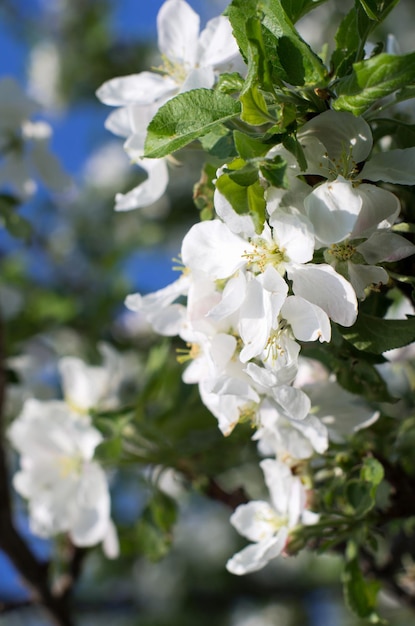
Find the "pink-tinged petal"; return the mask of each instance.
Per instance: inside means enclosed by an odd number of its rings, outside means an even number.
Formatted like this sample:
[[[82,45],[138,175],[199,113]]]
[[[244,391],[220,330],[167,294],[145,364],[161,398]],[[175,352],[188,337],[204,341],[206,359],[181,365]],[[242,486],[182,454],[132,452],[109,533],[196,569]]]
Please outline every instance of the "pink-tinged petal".
[[[237,507],[230,519],[231,523],[238,532],[240,534],[251,541],[256,542],[272,537],[274,534],[274,527],[273,523],[276,517],[276,512],[266,501],[251,501]]]
[[[172,78],[151,72],[141,72],[141,73],[114,78],[106,82],[97,90],[96,95],[104,104],[112,106],[123,106],[131,104],[146,105],[150,104],[162,98],[166,98],[176,92],[178,87],[176,82]]]
[[[198,49],[198,64],[202,67],[210,66],[216,68],[236,58],[240,53],[235,39],[232,32],[232,28],[227,17],[223,16],[219,16],[210,20],[200,35]]]
[[[157,18],[158,40],[159,51],[170,61],[187,65],[193,68],[196,64],[197,56],[197,48],[200,25],[200,19],[197,13],[183,0],[166,0],[160,9]]]
[[[299,296],[289,296],[282,307],[281,314],[289,323],[296,338],[301,341],[314,341],[318,339],[321,342],[326,341],[330,341],[331,335],[331,328],[329,319],[326,313],[320,307],[313,304]]]
[[[350,326],[355,322],[357,315],[357,304],[356,295],[350,283],[340,275],[330,266],[326,264],[315,265],[311,264],[308,265],[298,265],[290,267],[288,271],[288,278],[293,281],[293,291],[295,295],[301,296],[310,302],[322,308],[332,320],[346,327]]]
[[[149,206],[161,198],[167,188],[168,180],[168,169],[165,159],[141,159],[139,165],[148,173],[148,178],[142,183],[126,194],[117,193],[115,198],[116,202],[115,207],[115,211],[126,211]]]
[[[318,138],[324,145],[337,171],[341,172],[345,162],[349,164],[350,170],[344,174],[349,174],[354,165],[367,159],[371,151],[373,143],[371,129],[365,120],[361,117],[357,117],[350,113],[346,112],[340,112],[329,110],[315,117],[303,126],[299,134],[299,140],[303,137],[314,136]]]
[[[308,217],[312,223],[314,228],[316,238],[324,244],[330,244],[340,242],[350,235],[353,229],[362,206],[362,199],[358,191],[353,186],[351,182],[346,180],[339,176],[335,181],[327,182],[322,184],[315,189],[305,198],[304,203]]]
[[[365,289],[371,285],[387,284],[389,277],[387,272],[381,267],[370,265],[363,265],[350,262],[348,264],[348,273],[349,279],[355,291],[357,297],[362,300],[366,297]]]
[[[388,191],[370,184],[361,184],[357,190],[362,199],[362,207],[350,236],[352,238],[367,237],[379,227],[384,228],[390,227],[394,222],[400,211],[400,203],[397,197],[392,193]]]
[[[389,151],[376,154],[366,163],[359,175],[360,179],[366,179],[372,181],[380,181],[398,184],[411,185],[415,185],[415,147],[391,150]]]
[[[373,264],[381,262],[395,262],[407,257],[415,253],[415,246],[405,238],[395,233],[376,231],[369,239],[358,246],[357,251],[363,256],[367,263]]]
[[[245,252],[251,247],[246,241],[231,232],[227,226],[219,220],[200,222],[194,225],[185,236],[182,245],[181,255],[184,265],[193,270],[202,271],[209,275],[213,280],[231,277],[235,272],[246,264]]]

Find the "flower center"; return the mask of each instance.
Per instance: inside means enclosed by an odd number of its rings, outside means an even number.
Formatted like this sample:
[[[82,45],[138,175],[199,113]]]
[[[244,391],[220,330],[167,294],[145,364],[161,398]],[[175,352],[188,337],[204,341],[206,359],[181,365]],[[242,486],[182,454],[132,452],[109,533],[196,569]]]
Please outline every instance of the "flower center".
[[[61,478],[65,479],[74,474],[80,475],[82,468],[82,459],[79,457],[63,456],[58,459],[58,468],[59,474]]]
[[[178,348],[176,351],[178,355],[176,358],[178,362],[182,364],[195,359],[200,356],[201,352],[201,348],[199,344],[193,343],[187,343],[187,348],[181,348],[183,349]]]
[[[345,243],[332,244],[327,251],[327,253],[339,261],[349,261],[353,256],[356,252],[356,248],[350,243],[347,242]]]
[[[285,263],[289,260],[285,253],[285,249],[278,246],[274,241],[270,242],[260,237],[259,237],[253,242],[251,242],[252,250],[244,252],[243,257],[247,259],[247,266],[253,271],[257,273],[263,273],[267,265],[270,264],[274,266],[281,275],[285,275]]]
[[[179,85],[185,82],[187,76],[187,72],[185,68],[182,64],[173,62],[164,55],[162,57],[162,64],[157,69],[164,74],[169,76]]]

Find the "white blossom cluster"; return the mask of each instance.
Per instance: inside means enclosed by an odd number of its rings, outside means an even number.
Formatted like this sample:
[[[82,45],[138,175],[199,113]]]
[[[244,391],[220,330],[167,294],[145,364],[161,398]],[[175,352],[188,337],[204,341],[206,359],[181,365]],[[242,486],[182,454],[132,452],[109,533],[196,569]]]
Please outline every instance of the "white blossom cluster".
[[[110,515],[111,504],[107,477],[99,462],[94,459],[95,450],[103,440],[101,433],[91,424],[90,410],[116,408],[118,401],[118,388],[120,383],[118,355],[106,345],[101,345],[104,361],[102,366],[88,366],[80,358],[66,357],[58,361],[64,399],[40,401],[32,398],[27,399],[20,414],[12,423],[7,434],[13,447],[20,455],[20,470],[14,475],[13,484],[17,492],[28,501],[30,526],[33,533],[41,537],[51,537],[66,532],[75,546],[92,546],[102,542],[105,554],[110,558],[118,556],[118,542],[116,530]]]
[[[372,133],[366,121],[349,113],[328,110],[305,123],[297,134],[307,165],[302,169],[293,155],[281,145],[274,146],[264,158],[270,162],[278,156],[286,161],[288,188],[276,188],[260,176],[266,199],[266,220],[259,234],[250,215],[237,213],[217,187],[214,195],[215,219],[195,224],[184,238],[181,249],[182,276],[165,288],[149,295],[134,294],[127,297],[126,307],[143,315],[157,333],[168,336],[178,335],[187,345],[179,359],[189,362],[182,379],[187,383],[198,384],[202,401],[217,419],[220,430],[228,437],[238,423],[248,421],[255,430],[253,437],[267,458],[260,463],[270,495],[270,502],[254,501],[237,508],[230,520],[237,530],[253,543],[230,559],[226,567],[236,575],[256,571],[285,549],[291,530],[299,524],[315,523],[317,516],[309,510],[311,500],[301,462],[327,449],[329,434],[326,424],[315,414],[309,396],[294,383],[298,377],[301,342],[331,341],[331,321],[349,328],[357,319],[358,303],[372,287],[388,283],[388,273],[379,263],[402,259],[415,251],[414,245],[390,230],[401,210],[396,195],[373,184],[379,181],[402,184],[415,184],[414,150],[394,150],[372,154]],[[128,138],[124,148],[136,160],[143,155],[145,128],[159,107],[175,94],[198,87],[212,87],[222,66],[241,63],[227,18],[213,19],[199,36],[199,19],[184,0],[166,0],[158,16],[159,47],[164,59],[163,74],[148,72],[111,80],[98,89],[98,97],[107,104],[120,107],[107,120],[107,128]],[[115,208],[122,210],[148,205],[163,194],[168,183],[165,159],[142,159],[138,162],[149,174],[145,182],[125,196],[117,195]],[[362,410],[360,427],[377,418]]]

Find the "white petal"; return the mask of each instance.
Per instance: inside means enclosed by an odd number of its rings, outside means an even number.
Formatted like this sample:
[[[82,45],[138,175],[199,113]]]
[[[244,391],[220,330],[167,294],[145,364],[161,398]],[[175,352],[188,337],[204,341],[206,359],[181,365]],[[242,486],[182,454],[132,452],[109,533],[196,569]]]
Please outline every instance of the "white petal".
[[[126,194],[117,193],[115,198],[116,202],[115,207],[115,211],[127,211],[138,208],[149,206],[161,198],[167,187],[169,174],[165,159],[141,159],[139,165],[146,170],[148,177],[145,181]]]
[[[326,313],[319,307],[299,296],[289,296],[285,302],[281,310],[281,315],[286,318],[289,323],[296,338],[301,341],[330,341],[331,335],[331,328],[329,319]]]
[[[197,46],[200,24],[200,19],[197,13],[183,0],[166,0],[160,9],[157,17],[158,41],[160,52],[164,55],[171,61],[188,65],[193,68],[196,64]]]
[[[110,113],[105,122],[105,128],[114,134],[118,136],[124,137],[128,137],[132,132],[128,107],[120,107]]]
[[[226,284],[222,294],[222,297],[219,303],[208,312],[208,316],[214,320],[218,320],[229,316],[234,313],[240,308],[246,297],[246,280],[244,272],[238,272],[236,276],[232,277]]]
[[[204,88],[208,89],[214,86],[215,76],[212,68],[208,67],[203,67],[199,68],[196,68],[190,71],[187,76],[181,87],[180,92],[181,93],[195,89]]]
[[[177,84],[172,78],[151,72],[142,72],[140,73],[114,78],[104,83],[96,92],[97,97],[105,104],[113,106],[124,106],[130,104],[134,104],[145,105],[150,104],[162,98],[166,98],[174,93],[177,89]]]
[[[201,67],[211,66],[215,68],[232,60],[240,53],[235,39],[233,35],[231,26],[227,17],[223,16],[219,16],[210,20],[201,34],[199,39],[198,54],[198,62]]]
[[[357,190],[362,199],[362,205],[361,210],[351,234],[351,238],[367,237],[379,227],[384,228],[393,224],[400,211],[400,203],[397,197],[392,193],[384,189],[368,184],[361,184]]]
[[[273,522],[276,516],[275,510],[266,501],[251,501],[237,507],[230,519],[231,523],[238,532],[240,534],[251,541],[257,542],[274,536],[274,527]]]
[[[273,229],[273,236],[280,248],[285,250],[290,260],[297,263],[306,263],[312,259],[314,250],[314,236],[312,224],[304,216],[288,214],[278,209],[270,216],[269,222]]]
[[[181,253],[183,263],[192,270],[199,270],[205,272],[213,279],[219,279],[229,277],[246,264],[245,251],[251,246],[241,238],[231,232],[227,226],[219,220],[213,220],[195,224],[184,237]]]
[[[349,279],[355,291],[358,298],[363,300],[366,295],[364,290],[372,284],[376,285],[381,284],[387,284],[389,277],[387,272],[381,267],[370,265],[362,265],[349,262],[348,265],[348,271]]]
[[[242,575],[262,569],[269,561],[277,557],[283,550],[287,540],[288,530],[286,527],[282,527],[278,532],[275,537],[263,541],[259,543],[248,546],[236,554],[227,562],[226,567],[230,573],[237,575]]]
[[[415,147],[410,148],[389,150],[391,151],[376,154],[366,163],[359,175],[360,179],[367,179],[373,181],[380,181],[407,185],[411,185],[415,184]]]
[[[369,239],[358,246],[357,247],[358,252],[362,254],[367,263],[377,263],[382,261],[391,262],[397,261],[407,257],[415,253],[415,246],[405,238],[394,233],[380,231],[376,231]]]
[[[329,110],[312,119],[303,126],[299,134],[299,138],[306,137],[310,135],[317,137],[326,147],[329,157],[333,161],[335,166],[339,164],[338,172],[342,173],[340,168],[343,164],[345,159],[349,158],[355,164],[365,161],[372,149],[372,135],[370,127],[362,117],[356,117],[352,113]]]
[[[76,501],[73,505],[76,507],[76,518],[74,523],[70,530],[70,535],[75,546],[91,546],[103,541],[107,534],[109,521],[110,507],[110,501],[107,483],[104,472],[97,463],[91,463],[84,471],[80,483]]]
[[[356,295],[350,283],[340,275],[330,266],[326,264],[315,265],[311,264],[308,265],[299,265],[289,268],[288,275],[293,282],[293,290],[295,295],[299,295],[316,305],[322,308],[332,320],[344,326],[350,326],[355,322],[357,315],[357,304]]]
[[[252,219],[249,215],[239,215],[233,208],[225,196],[215,189],[214,196],[214,204],[217,215],[223,220],[231,231],[236,234],[239,234],[245,237],[251,237],[255,236],[255,226]]]
[[[353,186],[351,182],[346,180],[339,176],[335,181],[324,183],[316,188],[305,198],[304,203],[308,217],[312,223],[315,231],[315,237],[325,244],[330,244],[339,242],[349,236],[354,227],[362,205],[362,199],[358,191]]]
[[[301,420],[305,418],[310,411],[311,405],[308,397],[302,390],[286,385],[282,385],[275,387],[272,391],[272,395],[286,417],[293,420]]]

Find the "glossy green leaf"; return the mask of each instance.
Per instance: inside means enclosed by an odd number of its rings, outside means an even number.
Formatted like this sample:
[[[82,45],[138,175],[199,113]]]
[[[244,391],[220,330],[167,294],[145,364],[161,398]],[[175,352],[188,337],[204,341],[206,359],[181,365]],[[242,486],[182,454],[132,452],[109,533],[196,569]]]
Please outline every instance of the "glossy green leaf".
[[[337,110],[349,111],[356,115],[361,115],[377,101],[399,89],[411,84],[415,81],[415,53],[400,56],[383,53],[369,59],[355,63],[351,74],[339,80],[335,87],[338,96],[332,106]]]
[[[361,618],[371,618],[376,619],[376,614],[375,609],[377,597],[380,587],[380,583],[376,581],[366,581],[360,569],[359,563],[357,558],[353,558],[346,563],[343,571],[342,578],[345,600],[351,611]]]
[[[240,103],[229,95],[207,89],[196,89],[178,95],[167,102],[160,108],[150,123],[145,144],[145,156],[151,158],[160,158],[182,148],[191,142],[208,133],[218,126],[238,116],[240,112]]]
[[[326,0],[281,0],[281,3],[286,13],[290,20],[294,23],[309,12],[318,6],[328,1]]]
[[[383,319],[373,316],[360,313],[356,322],[352,327],[348,328],[339,327],[343,337],[359,350],[370,352],[376,354],[380,354],[389,350],[407,345],[415,340],[415,317],[411,317],[406,320],[401,320]]]

